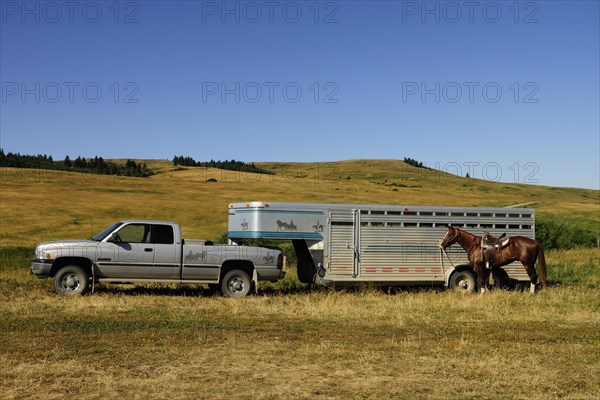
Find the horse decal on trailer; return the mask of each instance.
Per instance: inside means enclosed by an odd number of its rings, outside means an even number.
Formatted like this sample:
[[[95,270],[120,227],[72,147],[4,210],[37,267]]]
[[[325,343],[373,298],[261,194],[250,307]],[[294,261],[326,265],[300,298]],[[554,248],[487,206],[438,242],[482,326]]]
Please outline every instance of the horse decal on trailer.
[[[298,229],[297,228],[292,219],[289,223],[281,221],[282,220],[277,220],[276,223],[278,227],[277,229],[278,233],[280,231],[286,232],[291,231],[295,231]]]

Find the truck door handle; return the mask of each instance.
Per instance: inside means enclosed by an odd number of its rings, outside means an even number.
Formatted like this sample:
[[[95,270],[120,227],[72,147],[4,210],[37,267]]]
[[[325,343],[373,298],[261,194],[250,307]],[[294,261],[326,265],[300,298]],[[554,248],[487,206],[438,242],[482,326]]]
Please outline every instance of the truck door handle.
[[[144,251],[147,252],[151,252],[154,250],[151,248],[145,248]]]

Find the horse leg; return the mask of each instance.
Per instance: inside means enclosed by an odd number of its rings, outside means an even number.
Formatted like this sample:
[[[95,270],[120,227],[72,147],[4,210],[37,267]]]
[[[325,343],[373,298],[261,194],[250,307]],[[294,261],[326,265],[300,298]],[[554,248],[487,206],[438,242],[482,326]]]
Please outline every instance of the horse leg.
[[[523,264],[530,279],[530,292],[531,294],[535,293],[537,281],[538,281],[536,270],[535,271],[534,265],[524,264]]]
[[[480,284],[480,290],[481,294],[485,293],[487,288],[485,280],[485,266],[482,262],[482,264],[479,264],[475,265],[475,269],[477,273],[479,282]]]

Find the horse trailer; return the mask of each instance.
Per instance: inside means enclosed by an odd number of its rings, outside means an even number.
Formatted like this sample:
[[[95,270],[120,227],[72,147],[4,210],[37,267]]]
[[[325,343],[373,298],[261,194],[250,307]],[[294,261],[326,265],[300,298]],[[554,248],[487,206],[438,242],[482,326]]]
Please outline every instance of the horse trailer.
[[[444,285],[456,289],[473,289],[475,273],[467,258],[465,251],[459,246],[454,246],[443,252],[439,245],[449,225],[463,229],[480,236],[487,232],[498,236],[504,232],[509,236],[522,236],[535,239],[535,217],[533,208],[501,208],[335,204],[267,202],[230,203],[229,208],[228,234],[231,244],[241,244],[248,239],[291,240],[298,260],[297,267],[299,280],[305,283],[328,284],[354,284],[364,282],[391,285]],[[490,282],[528,282],[529,278],[521,263],[513,263],[501,268],[494,269]],[[465,283],[464,278],[470,275],[473,279]]]

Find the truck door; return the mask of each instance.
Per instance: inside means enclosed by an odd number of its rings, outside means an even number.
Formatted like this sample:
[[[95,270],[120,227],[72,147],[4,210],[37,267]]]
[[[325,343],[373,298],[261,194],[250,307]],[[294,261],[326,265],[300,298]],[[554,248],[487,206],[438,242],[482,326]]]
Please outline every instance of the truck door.
[[[335,279],[336,277],[340,280],[347,280],[347,278],[355,278],[359,275],[360,267],[360,210],[353,210],[352,213],[346,212],[330,212],[329,225],[329,260],[328,277]]]
[[[180,280],[181,243],[175,243],[175,237],[172,225],[152,224],[150,233],[149,240],[154,246],[154,263],[152,275],[154,279],[176,280]]]
[[[155,245],[147,242],[150,232],[150,225],[141,223],[130,223],[122,226],[116,233],[116,242],[99,242],[97,262],[96,263],[101,276],[104,278],[132,278],[147,279],[151,277],[153,266]]]
[[[216,245],[207,245],[202,242],[195,243],[191,242],[186,242],[183,251],[182,280],[189,280],[216,282],[219,280],[220,268],[223,257],[221,253],[222,246]]]

